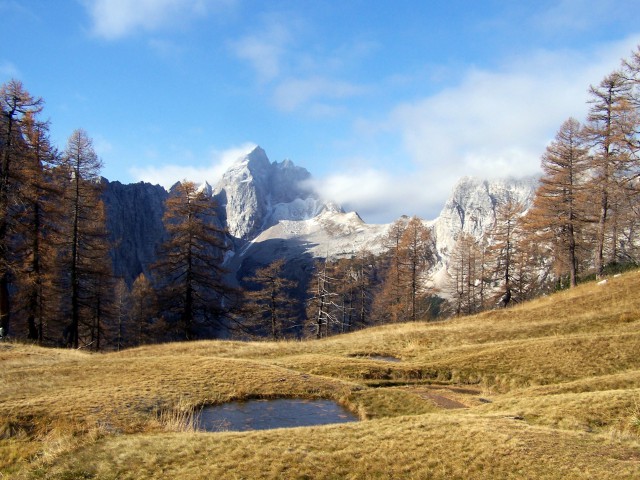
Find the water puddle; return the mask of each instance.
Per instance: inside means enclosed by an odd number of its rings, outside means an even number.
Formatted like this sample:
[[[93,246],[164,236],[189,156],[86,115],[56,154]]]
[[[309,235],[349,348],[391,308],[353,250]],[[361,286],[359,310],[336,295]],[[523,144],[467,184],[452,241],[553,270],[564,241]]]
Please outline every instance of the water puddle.
[[[368,357],[371,358],[369,359],[387,362],[392,362],[396,363],[401,361],[399,358],[390,356],[376,355],[372,355]]]
[[[276,399],[274,400],[255,400],[243,402],[235,402],[203,408],[198,419],[198,426],[200,430],[212,432],[227,431],[245,431],[320,425],[351,422],[358,421],[358,417],[333,401],[328,400]]]
[[[379,361],[386,362],[391,362],[395,363],[403,361],[400,358],[389,355],[379,354],[352,354],[351,357],[361,359],[366,359]]]

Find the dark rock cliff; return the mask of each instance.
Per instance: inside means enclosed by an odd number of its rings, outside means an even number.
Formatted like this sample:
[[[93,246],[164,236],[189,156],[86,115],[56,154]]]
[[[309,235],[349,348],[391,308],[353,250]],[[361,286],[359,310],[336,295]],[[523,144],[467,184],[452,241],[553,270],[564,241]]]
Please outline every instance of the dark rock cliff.
[[[165,189],[161,186],[142,182],[124,185],[117,181],[111,182],[103,180],[104,185],[103,198],[105,205],[107,220],[107,228],[110,242],[113,246],[112,257],[115,277],[123,277],[129,286],[141,272],[148,276],[150,265],[156,260],[156,250],[164,238],[165,232],[162,221],[164,210],[164,203],[168,195]]]

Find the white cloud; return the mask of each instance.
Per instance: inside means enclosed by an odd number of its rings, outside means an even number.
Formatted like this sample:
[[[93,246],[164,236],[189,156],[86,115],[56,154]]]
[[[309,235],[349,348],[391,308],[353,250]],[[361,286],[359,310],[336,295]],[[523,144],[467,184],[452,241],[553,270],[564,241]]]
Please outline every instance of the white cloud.
[[[587,112],[588,85],[599,83],[604,76],[619,66],[621,58],[630,54],[639,39],[638,37],[583,54],[568,51],[552,53],[546,52],[531,53],[525,57],[515,60],[499,71],[469,70],[460,84],[418,101],[397,106],[390,116],[390,125],[402,134],[405,147],[416,164],[429,171],[453,170],[460,175],[498,176],[527,175],[538,171],[540,155],[563,121],[571,115],[581,120]]]
[[[199,183],[206,181],[213,185],[220,179],[222,175],[233,163],[242,158],[254,149],[256,145],[252,143],[247,143],[240,146],[234,147],[224,150],[213,150],[209,156],[210,159],[209,164],[202,166],[195,166],[171,164],[165,164],[159,167],[155,166],[135,167],[130,168],[129,172],[136,181],[144,181],[154,184],[158,184],[168,189],[177,182],[185,179]]]
[[[418,215],[425,219],[433,219],[442,207],[447,196],[450,192],[450,187],[446,183],[427,178],[420,172],[404,173],[372,168],[362,168],[338,172],[319,179],[313,179],[310,185],[326,199],[335,201],[349,211],[356,210],[367,223],[388,223],[403,215]]]
[[[215,6],[220,6],[234,3],[234,0],[81,0],[88,10],[93,22],[92,30],[95,35],[110,40],[121,38],[140,30],[148,32],[189,21],[193,18],[204,16]]]
[[[341,71],[367,56],[377,48],[377,43],[360,41],[340,46],[330,52],[322,53],[319,47],[313,50],[313,54],[309,53],[308,45],[300,48],[308,40],[309,34],[304,21],[294,16],[284,16],[274,13],[264,16],[262,27],[228,45],[236,57],[249,64],[256,74],[257,82],[262,87],[266,86],[274,106],[281,111],[289,113],[303,111],[312,116],[331,116],[344,111],[339,101],[367,92],[368,87],[340,79]]]
[[[375,221],[390,221],[402,214],[435,218],[457,180],[466,174],[487,178],[519,177],[539,173],[540,156],[564,120],[571,116],[581,120],[587,115],[588,85],[599,83],[604,76],[619,67],[621,58],[628,57],[640,41],[640,36],[585,52],[531,52],[497,70],[468,69],[459,84],[442,90],[430,96],[396,105],[380,123],[362,119],[354,124],[356,134],[362,136],[360,143],[374,142],[379,135],[386,139],[398,137],[415,170],[412,174],[398,173],[392,163],[385,169],[340,172],[317,181],[317,188],[328,196],[367,217],[372,214]]]
[[[113,151],[114,147],[112,143],[103,136],[98,134],[93,137],[93,142],[94,148],[99,157],[103,157],[109,154]]]
[[[283,25],[274,22],[270,25],[260,34],[249,35],[244,37],[237,41],[230,43],[230,47],[234,54],[240,59],[248,61],[255,70],[261,82],[271,81],[280,75],[282,59],[286,52],[288,44],[291,40],[291,34]]]

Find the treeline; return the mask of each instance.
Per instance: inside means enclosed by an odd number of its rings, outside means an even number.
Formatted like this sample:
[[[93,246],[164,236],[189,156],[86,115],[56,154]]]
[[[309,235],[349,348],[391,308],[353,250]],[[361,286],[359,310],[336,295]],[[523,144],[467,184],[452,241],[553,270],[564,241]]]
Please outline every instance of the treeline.
[[[48,122],[41,120],[44,100],[31,95],[19,81],[12,80],[1,87],[0,151],[2,155],[0,193],[0,313],[2,336],[20,337],[44,345],[97,350],[126,348],[147,343],[225,336],[244,338],[269,337],[274,339],[328,336],[380,323],[422,319],[436,309],[438,302],[433,290],[425,288],[426,273],[436,262],[431,232],[419,218],[403,218],[391,227],[385,254],[378,256],[363,252],[350,259],[317,261],[308,284],[299,285],[299,278],[288,278],[284,259],[258,269],[252,277],[243,279],[238,289],[227,284],[223,262],[233,244],[216,215],[216,206],[212,197],[189,181],[176,184],[166,201],[163,222],[167,238],[157,249],[157,261],[149,267],[150,277],[140,274],[130,286],[123,279],[114,277],[110,253],[114,246],[109,243],[102,193],[104,183],[100,176],[101,163],[85,130],[75,130],[62,151],[51,144]]]
[[[11,80],[0,87],[0,336],[21,337],[40,344],[99,350],[118,349],[155,342],[220,336],[287,338],[322,337],[383,323],[423,320],[438,316],[468,314],[531,298],[554,289],[575,286],[581,278],[600,277],[609,269],[638,264],[640,215],[640,48],[597,86],[590,87],[589,114],[583,123],[571,118],[564,122],[541,158],[543,175],[531,207],[511,199],[496,208],[494,223],[480,239],[461,231],[450,255],[444,289],[439,292],[429,278],[439,261],[432,232],[421,219],[404,217],[392,225],[385,240],[385,252],[377,256],[363,250],[350,258],[317,260],[307,283],[288,274],[284,259],[259,268],[236,289],[225,283],[224,257],[232,246],[227,233],[216,217],[214,199],[188,181],[175,186],[166,202],[163,222],[167,234],[148,279],[143,273],[130,285],[113,275],[102,194],[101,163],[85,130],[73,131],[63,151],[51,144],[48,122],[42,120],[43,100],[31,95],[19,81]]]

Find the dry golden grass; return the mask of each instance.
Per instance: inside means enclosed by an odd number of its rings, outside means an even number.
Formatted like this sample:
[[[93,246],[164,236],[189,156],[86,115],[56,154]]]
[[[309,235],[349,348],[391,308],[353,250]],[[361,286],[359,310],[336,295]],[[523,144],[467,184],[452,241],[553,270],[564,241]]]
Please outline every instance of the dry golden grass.
[[[640,456],[637,448],[588,434],[542,428],[509,418],[451,417],[443,414],[401,417],[346,425],[243,433],[138,435],[123,437],[109,437],[64,456],[54,465],[33,472],[34,477],[52,479],[75,478],[126,479],[146,478],[155,479],[245,478],[250,479],[283,478],[394,478],[436,479],[499,478],[609,478],[612,471],[617,478],[636,478]]]
[[[511,308],[443,322],[388,325],[320,341],[254,342],[207,341],[144,347],[118,353],[96,355],[0,342],[0,478],[204,478],[611,478],[640,478],[640,294],[640,272],[631,272],[599,285],[594,283]],[[243,399],[274,397],[332,398],[368,420],[357,424],[244,433],[206,433],[194,431],[193,412],[203,405]],[[397,363],[375,360],[374,355],[393,356],[403,360]]]

